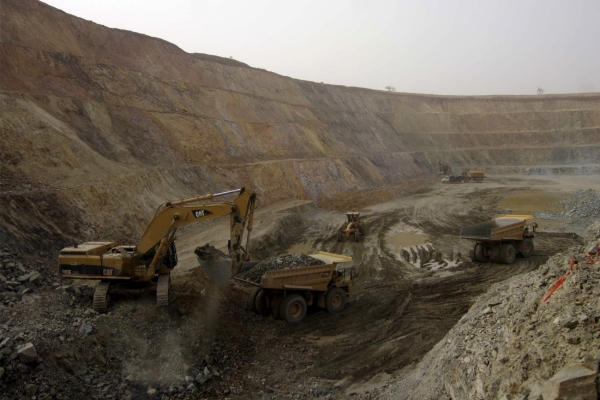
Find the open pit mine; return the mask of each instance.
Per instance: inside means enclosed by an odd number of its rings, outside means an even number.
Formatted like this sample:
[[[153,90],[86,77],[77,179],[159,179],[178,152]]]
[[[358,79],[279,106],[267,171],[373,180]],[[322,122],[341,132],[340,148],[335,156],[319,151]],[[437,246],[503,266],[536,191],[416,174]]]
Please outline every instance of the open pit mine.
[[[445,96],[396,93],[296,80],[218,56],[187,53],[167,41],[103,26],[70,15],[36,0],[1,0],[0,13],[0,399],[528,399],[596,399],[600,353],[600,94],[513,96]],[[237,201],[246,192],[256,197]]]

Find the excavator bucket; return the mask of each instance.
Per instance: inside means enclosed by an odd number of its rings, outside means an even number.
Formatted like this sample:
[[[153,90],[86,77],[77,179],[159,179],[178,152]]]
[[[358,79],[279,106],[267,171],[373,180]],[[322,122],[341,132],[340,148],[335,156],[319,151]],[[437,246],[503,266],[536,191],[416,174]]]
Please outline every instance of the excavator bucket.
[[[236,258],[236,255],[232,253],[226,254],[213,246],[207,244],[203,246],[197,247],[194,252],[201,266],[207,275],[212,281],[222,283],[227,281],[237,274],[247,271],[256,265],[258,262],[243,261],[241,255],[239,256],[239,262]]]

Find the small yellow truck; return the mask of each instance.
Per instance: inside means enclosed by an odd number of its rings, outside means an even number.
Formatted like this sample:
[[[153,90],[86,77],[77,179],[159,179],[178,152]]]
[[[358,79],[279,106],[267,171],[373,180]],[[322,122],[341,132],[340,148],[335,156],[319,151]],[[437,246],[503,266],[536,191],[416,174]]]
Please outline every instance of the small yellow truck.
[[[272,312],[275,319],[282,319],[290,323],[300,322],[306,315],[308,305],[315,305],[324,309],[331,313],[339,312],[344,309],[353,286],[353,268],[338,268],[339,264],[351,262],[351,257],[324,252],[309,255],[326,263],[312,266],[267,271],[263,276],[259,285],[254,283],[257,288],[250,299],[250,303],[254,311],[262,315],[267,315]]]

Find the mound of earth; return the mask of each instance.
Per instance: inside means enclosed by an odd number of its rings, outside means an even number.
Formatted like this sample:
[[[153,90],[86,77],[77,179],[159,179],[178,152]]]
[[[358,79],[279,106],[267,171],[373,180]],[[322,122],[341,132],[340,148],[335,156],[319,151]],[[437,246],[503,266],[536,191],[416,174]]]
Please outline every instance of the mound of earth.
[[[304,254],[299,255],[293,254],[285,254],[271,257],[270,257],[262,261],[250,270],[240,275],[239,277],[252,282],[259,283],[263,275],[268,271],[316,265],[323,265],[324,262]]]

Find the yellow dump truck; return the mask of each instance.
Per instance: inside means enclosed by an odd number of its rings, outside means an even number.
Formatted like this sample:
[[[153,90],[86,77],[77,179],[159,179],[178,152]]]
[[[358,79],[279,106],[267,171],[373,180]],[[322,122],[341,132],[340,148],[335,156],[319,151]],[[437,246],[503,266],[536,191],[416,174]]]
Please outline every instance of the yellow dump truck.
[[[462,174],[463,182],[475,182],[479,183],[483,181],[485,176],[484,171],[480,170],[463,169]]]
[[[306,316],[307,306],[314,305],[324,308],[331,313],[339,312],[344,309],[353,286],[353,268],[339,268],[339,264],[351,262],[351,257],[324,252],[309,255],[326,263],[327,264],[267,271],[262,278],[250,301],[255,312],[263,315],[267,315],[272,312],[275,319],[283,319],[290,323],[299,322]]]
[[[527,223],[535,217],[529,215],[504,215],[485,222],[465,227],[461,229],[461,238],[471,240],[475,242],[473,252],[473,259],[478,262],[498,261],[502,263],[511,264],[515,261],[516,254],[519,253],[526,258],[533,255],[534,249],[533,239],[537,226],[536,222]]]

